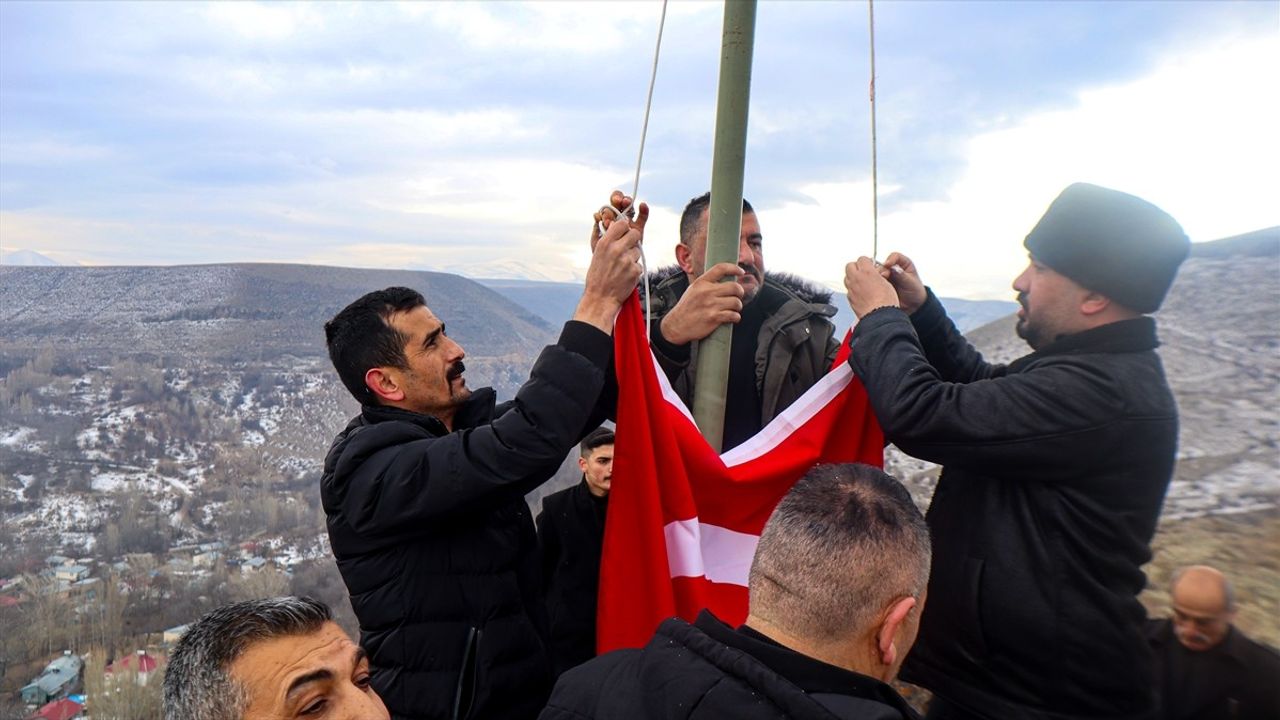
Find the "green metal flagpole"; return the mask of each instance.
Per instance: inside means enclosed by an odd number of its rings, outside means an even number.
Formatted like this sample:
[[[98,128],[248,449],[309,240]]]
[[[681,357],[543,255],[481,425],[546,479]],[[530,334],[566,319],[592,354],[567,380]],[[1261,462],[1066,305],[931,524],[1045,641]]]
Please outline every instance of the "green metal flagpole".
[[[742,213],[743,180],[750,85],[756,11],[756,0],[726,0],[725,5],[715,133],[705,269],[721,262],[737,263]],[[710,445],[718,452],[722,446],[725,402],[733,326],[727,324],[719,327],[698,344],[693,411],[695,422]]]

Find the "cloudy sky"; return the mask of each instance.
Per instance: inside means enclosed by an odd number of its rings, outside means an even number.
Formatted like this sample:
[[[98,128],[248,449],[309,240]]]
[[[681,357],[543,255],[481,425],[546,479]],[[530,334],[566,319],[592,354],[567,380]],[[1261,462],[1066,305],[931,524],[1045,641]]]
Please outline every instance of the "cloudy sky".
[[[32,249],[61,262],[116,265],[261,261],[460,271],[472,275],[572,279],[584,272],[589,216],[613,188],[631,184],[661,3],[114,3],[29,3],[0,1],[0,250]],[[1020,241],[1062,186],[1081,179],[1141,195],[1175,214],[1194,241],[1210,240],[1280,223],[1280,5],[1274,2],[882,2],[876,4],[881,251],[907,251],[941,295],[1008,299],[1008,284],[1025,260]],[[765,2],[758,15],[745,186],[764,226],[766,265],[839,287],[844,262],[871,251],[867,8],[864,2]],[[668,14],[640,193],[656,209],[647,239],[651,264],[669,263],[680,208],[709,185],[722,10],[718,3],[676,2]]]

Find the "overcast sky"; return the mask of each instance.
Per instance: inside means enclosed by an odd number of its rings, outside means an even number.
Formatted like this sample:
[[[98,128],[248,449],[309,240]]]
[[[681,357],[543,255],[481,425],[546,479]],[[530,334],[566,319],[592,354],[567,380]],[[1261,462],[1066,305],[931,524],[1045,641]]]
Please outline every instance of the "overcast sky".
[[[616,186],[630,190],[661,3],[74,3],[0,2],[0,247],[30,249],[65,263],[129,265],[259,261],[461,271],[476,276],[521,274],[546,280],[582,277],[590,215]],[[1026,260],[1020,241],[1058,191],[1073,181],[1089,181],[1138,194],[1169,210],[1197,242],[1280,224],[1280,2],[891,2],[876,3],[881,252],[907,251],[940,295],[1009,299],[1008,284]],[[840,287],[844,262],[871,251],[867,7],[865,2],[761,2],[758,19],[745,187],[764,228],[766,265]],[[683,202],[709,187],[722,9],[719,3],[677,2],[669,8],[640,194],[656,209],[646,242],[651,264],[669,264]]]

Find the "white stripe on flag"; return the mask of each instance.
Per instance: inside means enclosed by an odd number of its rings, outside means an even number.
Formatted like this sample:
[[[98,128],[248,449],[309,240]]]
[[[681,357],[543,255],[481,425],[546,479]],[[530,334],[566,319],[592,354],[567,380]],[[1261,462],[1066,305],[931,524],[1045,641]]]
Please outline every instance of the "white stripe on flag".
[[[701,524],[697,518],[669,522],[664,528],[669,567],[671,577],[704,577],[714,582],[747,586],[749,573],[756,546],[759,540],[758,536],[708,524]]]
[[[796,430],[806,424],[838,395],[846,389],[855,375],[848,363],[843,363],[830,371],[758,433],[747,441],[722,454],[721,458],[727,467],[732,467],[766,455]]]
[[[720,456],[726,467],[732,467],[762,457],[810,420],[847,387],[855,375],[848,363],[843,363],[829,372],[753,437]],[[664,372],[660,372],[658,361],[651,351],[651,371],[655,373],[664,400],[691,421],[695,422],[690,411],[674,390]]]

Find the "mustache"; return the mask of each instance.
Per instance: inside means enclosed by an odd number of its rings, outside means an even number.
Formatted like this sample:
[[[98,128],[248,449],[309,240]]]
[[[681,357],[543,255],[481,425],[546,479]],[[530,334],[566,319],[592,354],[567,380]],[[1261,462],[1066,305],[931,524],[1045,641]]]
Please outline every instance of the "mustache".
[[[1202,644],[1205,644],[1209,642],[1209,638],[1205,635],[1197,631],[1180,631],[1175,629],[1175,634],[1185,642],[1190,642]]]
[[[737,264],[744,272],[757,278],[758,280],[761,276],[761,273],[755,265],[751,263],[743,263],[741,262]]]
[[[447,372],[446,378],[451,381],[462,375],[465,371],[465,366],[462,361],[458,361],[452,365]]]
[[[1019,292],[1017,295],[1016,300],[1024,309],[1027,307],[1026,297],[1027,297],[1025,292]]]

